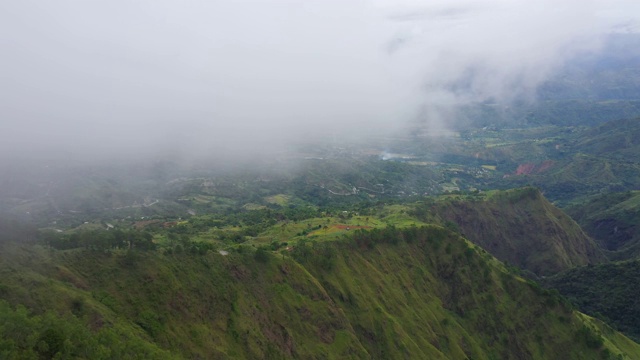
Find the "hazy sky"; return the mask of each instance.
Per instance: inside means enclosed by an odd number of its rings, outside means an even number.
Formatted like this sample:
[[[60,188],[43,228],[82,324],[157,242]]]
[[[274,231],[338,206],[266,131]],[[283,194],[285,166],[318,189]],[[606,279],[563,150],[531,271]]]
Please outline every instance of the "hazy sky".
[[[514,95],[527,95],[555,68],[580,52],[597,51],[602,35],[612,31],[637,31],[640,8],[636,1],[511,0],[481,1],[439,0],[317,1],[111,0],[1,1],[0,6],[0,149],[4,155],[66,153],[78,155],[161,153],[167,149],[180,149],[187,154],[249,152],[258,153],[307,136],[330,136],[335,132],[392,131],[422,114],[427,122],[438,125],[451,122],[442,110],[452,105],[491,97],[507,101]],[[451,92],[451,85],[465,78],[469,85],[464,92]]]

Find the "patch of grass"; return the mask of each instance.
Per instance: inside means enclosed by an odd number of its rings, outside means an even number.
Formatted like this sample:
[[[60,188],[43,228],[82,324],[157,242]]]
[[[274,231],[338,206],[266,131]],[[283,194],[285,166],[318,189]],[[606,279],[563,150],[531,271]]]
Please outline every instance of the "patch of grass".
[[[278,195],[274,195],[266,197],[264,199],[267,203],[274,204],[285,207],[289,202],[291,198],[291,196],[283,194],[276,194]]]

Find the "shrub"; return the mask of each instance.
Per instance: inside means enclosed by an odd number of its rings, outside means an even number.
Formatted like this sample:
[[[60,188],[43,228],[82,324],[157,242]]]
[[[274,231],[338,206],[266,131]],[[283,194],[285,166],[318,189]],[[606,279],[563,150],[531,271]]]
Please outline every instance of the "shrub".
[[[254,255],[254,259],[259,262],[263,263],[267,263],[269,261],[269,257],[268,253],[263,247],[259,247],[256,251]]]

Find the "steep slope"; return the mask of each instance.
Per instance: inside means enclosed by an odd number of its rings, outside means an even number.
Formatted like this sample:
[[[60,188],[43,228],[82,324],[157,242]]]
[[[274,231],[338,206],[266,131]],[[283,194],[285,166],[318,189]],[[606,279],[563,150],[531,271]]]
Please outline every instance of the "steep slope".
[[[359,231],[340,241],[298,245],[292,252],[274,255],[241,247],[227,255],[210,252],[205,255],[163,255],[158,252],[126,252],[53,251],[35,246],[6,245],[0,255],[0,297],[12,306],[0,305],[0,313],[33,333],[26,338],[42,340],[21,342],[21,335],[0,324],[0,353],[9,355],[23,354],[51,355],[54,349],[71,356],[83,350],[76,333],[89,334],[83,323],[106,350],[112,342],[121,344],[119,353],[91,354],[93,358],[161,358],[331,358],[530,359],[605,359],[617,356],[628,359],[640,357],[640,346],[597,321],[576,313],[558,297],[507,272],[500,263],[480,249],[440,226],[401,230],[389,228],[366,232]],[[41,324],[45,318],[51,326],[27,327],[28,320]],[[21,304],[34,313],[30,316],[16,306]]]
[[[459,200],[455,198],[437,202],[429,207],[429,212],[446,221],[454,223],[468,239],[479,245],[501,260],[531,271],[539,275],[548,275],[573,267],[604,260],[604,256],[592,239],[587,236],[573,220],[546,200],[538,189],[529,187],[520,189],[491,193],[486,197],[472,197],[468,200]]]
[[[640,256],[640,210],[640,191],[603,194],[586,202],[566,208],[567,213],[575,219],[585,231],[597,241],[601,247],[608,250],[607,254],[610,258],[618,260],[636,258]]]
[[[452,233],[436,227],[419,229],[412,228],[402,231],[385,229],[356,233],[351,243],[336,243],[337,251],[333,252],[326,246],[297,257],[323,285],[350,318],[359,337],[373,358],[404,358],[482,359],[605,358],[616,351],[600,353],[594,350],[598,341],[588,335],[595,323],[576,315],[557,297],[551,295],[534,284],[515,277],[505,271],[502,265],[484,251]],[[326,260],[328,253],[334,259],[327,264]],[[582,344],[591,343],[581,350]],[[629,341],[619,339],[621,344]]]
[[[35,248],[25,248],[14,251],[11,259],[3,258],[3,269],[20,269],[13,276],[2,279],[3,297],[12,304],[22,304],[37,314],[50,310],[62,315],[64,319],[71,317],[84,319],[98,334],[113,328],[135,340],[166,351],[173,356],[190,359],[229,358],[269,359],[282,357],[297,358],[366,358],[366,353],[350,329],[350,324],[324,291],[299,265],[292,261],[263,263],[255,260],[252,252],[234,253],[224,257],[216,252],[203,256],[181,255],[166,257],[156,252],[131,252],[121,255],[81,252],[49,253]],[[324,339],[323,334],[330,329],[341,333],[338,343]]]
[[[614,326],[636,340],[640,339],[640,305],[637,300],[640,296],[640,288],[635,286],[640,278],[640,260],[618,262],[577,268],[566,271],[544,280],[544,285],[557,290],[577,305],[580,310],[590,314],[605,318]]]

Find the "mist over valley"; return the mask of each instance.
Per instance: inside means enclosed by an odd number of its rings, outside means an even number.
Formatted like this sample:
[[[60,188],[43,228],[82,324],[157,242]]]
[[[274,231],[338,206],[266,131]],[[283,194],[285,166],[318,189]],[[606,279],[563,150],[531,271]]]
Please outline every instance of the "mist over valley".
[[[640,358],[639,295],[640,236],[636,230],[640,212],[640,7],[634,1],[385,1],[171,1],[47,2],[29,0],[0,4],[0,358],[59,359],[636,359]]]

